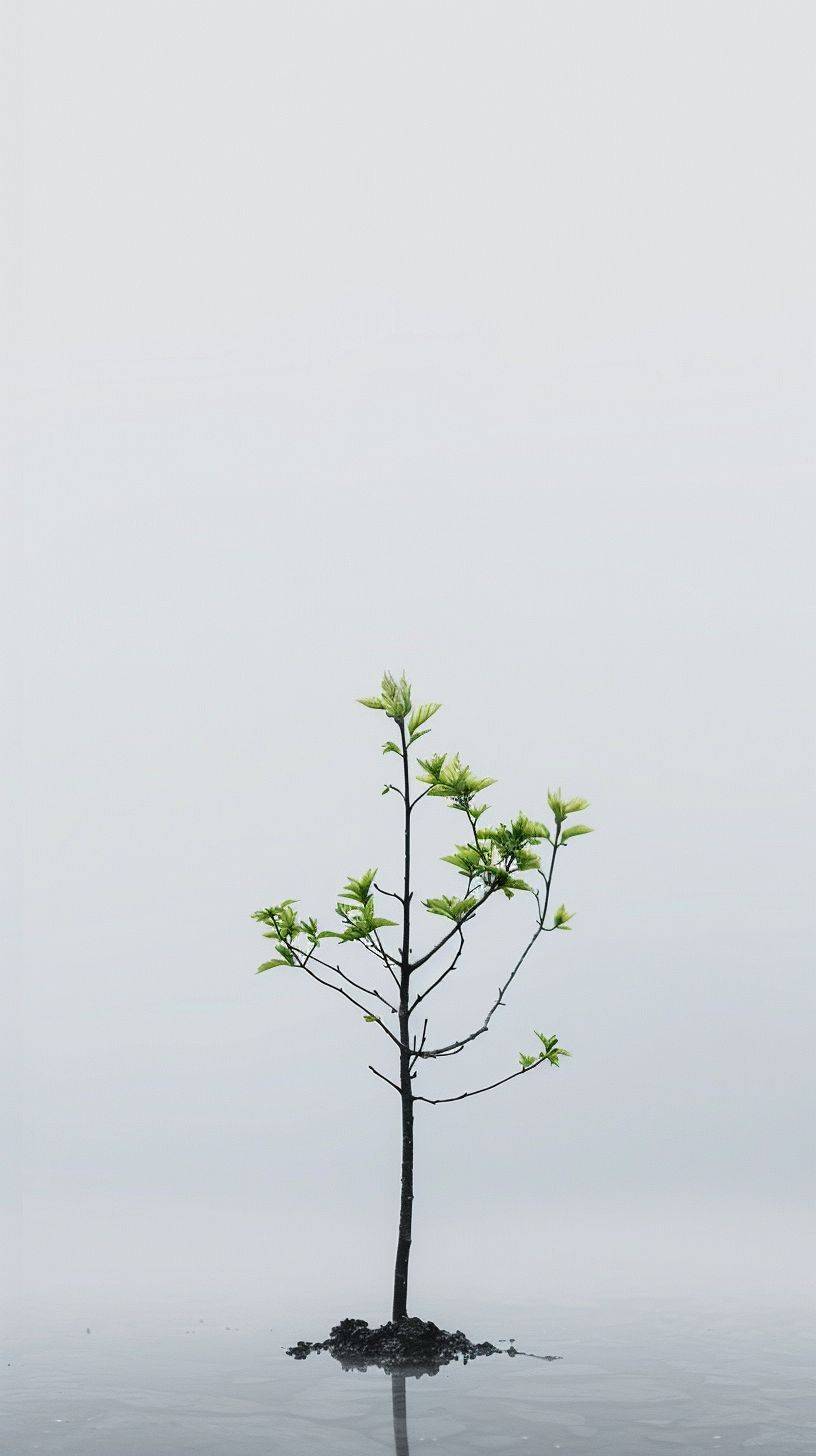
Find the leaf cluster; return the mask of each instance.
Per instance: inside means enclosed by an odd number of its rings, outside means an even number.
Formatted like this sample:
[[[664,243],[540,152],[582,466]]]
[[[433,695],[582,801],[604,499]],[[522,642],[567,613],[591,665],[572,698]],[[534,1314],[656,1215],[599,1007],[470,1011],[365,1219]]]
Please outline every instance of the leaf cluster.
[[[429,796],[447,798],[453,807],[470,813],[477,818],[485,811],[487,805],[474,809],[473,801],[478,794],[495,782],[492,777],[479,778],[471,772],[469,765],[463,764],[458,754],[450,755],[442,753],[425,760],[419,759],[418,763],[423,772],[417,776],[419,782],[429,785]]]
[[[569,814],[582,811],[588,807],[588,801],[579,797],[567,800],[560,789],[548,791],[548,802],[558,825],[562,824]],[[578,833],[590,832],[587,826],[579,826],[570,833]]]
[[[442,704],[435,702],[412,707],[412,689],[403,672],[398,680],[388,672],[384,672],[379,695],[357,699],[361,704],[370,709],[384,711],[388,717],[399,723],[407,723],[407,747],[430,731],[423,726],[440,708]],[[383,753],[395,753],[402,757],[402,747],[391,739],[383,745]]]
[[[299,919],[294,907],[298,902],[293,899],[287,899],[280,903],[254,912],[251,918],[271,928],[264,931],[265,938],[274,940],[277,957],[267,961],[258,967],[258,973],[283,965],[293,967],[297,965],[295,943],[301,937],[305,937],[312,949],[322,940],[332,935],[331,931],[319,931],[316,919],[312,917]]]
[[[345,943],[367,939],[380,929],[394,926],[397,922],[377,915],[371,889],[377,872],[376,867],[366,871],[359,879],[349,878],[336,907],[336,913],[344,923],[344,931],[328,933]]]
[[[476,896],[461,898],[447,896],[428,899],[422,903],[432,913],[459,923],[465,920],[476,908],[479,902]]]
[[[573,917],[573,912],[568,912],[564,904],[560,904],[554,913],[553,922],[553,928],[558,929],[567,930],[571,929],[568,923]]]
[[[547,1061],[551,1066],[559,1067],[559,1057],[570,1057],[571,1053],[563,1047],[559,1046],[557,1035],[548,1036],[538,1031],[533,1032],[541,1044],[541,1048],[537,1053],[530,1055],[523,1052],[519,1053],[519,1061],[524,1070],[534,1066],[543,1061]]]
[[[468,882],[468,890],[477,885],[482,891],[500,890],[510,899],[516,891],[530,891],[531,885],[521,877],[525,871],[541,869],[541,861],[535,847],[550,837],[547,827],[520,812],[509,824],[502,823],[494,827],[477,827],[475,817],[471,812],[470,819],[475,831],[473,842],[457,845],[453,853],[442,857],[444,862],[453,865]]]
[[[378,930],[396,925],[393,920],[377,915],[374,898],[371,890],[377,871],[373,867],[357,879],[350,877],[341,892],[336,908],[336,913],[343,923],[343,930],[319,929],[315,918],[299,919],[294,908],[297,902],[291,899],[255,912],[252,918],[270,927],[264,934],[275,941],[276,957],[265,962],[257,969],[259,973],[281,965],[298,966],[296,951],[306,949],[295,945],[299,938],[305,937],[311,953],[321,941],[331,938],[344,943],[370,939]]]

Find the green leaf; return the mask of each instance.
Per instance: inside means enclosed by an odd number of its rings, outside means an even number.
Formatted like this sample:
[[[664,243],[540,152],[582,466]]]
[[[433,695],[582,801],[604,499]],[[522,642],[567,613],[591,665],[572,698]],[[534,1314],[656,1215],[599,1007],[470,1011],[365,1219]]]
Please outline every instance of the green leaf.
[[[381,928],[392,927],[397,923],[392,920],[376,916],[374,910],[374,900],[370,896],[366,901],[360,913],[351,919],[343,907],[338,906],[338,911],[343,911],[343,917],[348,921],[346,929],[339,938],[344,942],[350,942],[365,939]],[[371,871],[372,878],[375,871]]]
[[[473,845],[459,845],[453,854],[442,856],[442,861],[450,864],[457,868],[461,874],[469,877],[478,872],[485,862],[483,855]]]
[[[382,749],[383,754],[392,753],[402,756],[401,748],[393,740],[387,740]]]
[[[563,832],[561,837],[562,843],[573,837],[582,835],[594,832],[591,826],[579,824],[570,827]]]
[[[478,778],[473,775],[468,765],[462,763],[458,754],[450,756],[437,755],[426,761],[419,760],[419,765],[424,771],[417,780],[430,785],[429,796],[446,797],[458,808],[468,807],[473,797],[496,781],[491,778]]]
[[[548,791],[548,803],[555,817],[558,826],[563,821],[566,811],[560,788],[558,791]]]
[[[274,926],[283,915],[294,921],[294,916],[290,908],[299,902],[295,899],[289,898],[280,903],[257,911],[252,913],[251,918],[263,923]]]
[[[558,1067],[560,1057],[569,1057],[571,1053],[559,1045],[557,1035],[547,1036],[538,1030],[533,1033],[540,1042],[543,1049],[539,1054],[538,1060],[546,1060],[553,1066]]]
[[[348,899],[360,905],[365,905],[370,895],[371,886],[376,876],[377,868],[370,868],[358,879],[350,878],[341,893],[342,899]]]
[[[261,964],[258,968],[256,974],[259,974],[276,967],[284,965],[290,965],[291,963],[281,959],[272,959]]]
[[[408,723],[408,732],[411,737],[417,736],[417,730],[421,728],[441,707],[441,703],[430,703],[416,707],[412,713]]]
[[[459,923],[468,916],[477,906],[479,902],[476,897],[471,896],[464,899],[447,896],[443,896],[426,900],[422,902],[431,914],[435,914]]]
[[[511,876],[505,882],[502,887],[503,891],[511,899],[513,891],[531,891],[531,887],[527,882],[520,878],[515,876]]]
[[[567,911],[565,906],[562,904],[556,910],[554,914],[554,928],[559,929],[570,929],[567,922],[573,918],[573,914]]]
[[[370,709],[379,710],[384,709],[385,705],[380,697],[369,697],[365,698],[358,698],[356,702]]]
[[[370,1023],[376,1023],[379,1019],[377,1016],[369,1014],[365,1014],[363,1018],[365,1022]]]
[[[398,722],[402,722],[411,711],[411,688],[403,672],[398,681],[390,673],[386,672],[383,677],[381,687],[381,701],[387,715]]]
[[[589,806],[589,801],[581,798],[565,799],[560,788],[556,791],[548,791],[548,798],[549,805],[555,816],[558,825],[570,814],[584,810]]]
[[[417,776],[419,782],[434,783],[438,782],[441,771],[445,763],[447,755],[444,753],[439,753],[426,760],[418,760],[419,767],[424,770],[424,774]]]
[[[407,742],[407,746],[410,747],[423,736],[425,736],[432,730],[428,729],[422,729],[411,736]]]

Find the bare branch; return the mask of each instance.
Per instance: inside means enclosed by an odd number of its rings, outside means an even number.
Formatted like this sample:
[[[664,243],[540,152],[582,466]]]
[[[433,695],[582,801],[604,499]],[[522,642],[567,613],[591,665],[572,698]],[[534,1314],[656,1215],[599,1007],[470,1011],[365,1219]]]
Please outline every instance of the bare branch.
[[[466,807],[465,811],[472,833],[475,847],[481,854],[482,848],[479,842],[476,820],[472,814],[469,807]]]
[[[393,963],[397,963],[394,958],[387,952],[382,942],[378,931],[375,930],[372,936],[380,956],[387,967]]]
[[[369,1069],[379,1078],[384,1081],[401,1095],[400,1088],[397,1084],[376,1069],[376,1068],[369,1064]]]
[[[517,1071],[491,1084],[450,1097],[433,1099],[414,1094],[414,1100],[436,1105],[455,1102],[479,1095],[487,1091],[492,1090],[533,1070],[537,1067],[546,1064],[546,1058],[542,1057],[531,1066],[521,1068]]]
[[[307,962],[311,961],[336,974],[347,984],[353,987],[357,990],[373,997],[389,1009],[393,1014],[397,1014],[397,1008],[385,998],[374,988],[369,988],[358,983],[345,973],[338,965],[329,963],[314,954],[310,951],[305,960],[300,962],[303,968],[307,968]],[[292,948],[297,951],[297,946]]]
[[[397,899],[401,904],[403,901],[403,896],[395,892],[388,891],[382,887],[376,881],[373,883],[373,887],[378,893]]]
[[[392,966],[396,963],[385,950],[376,931],[372,933],[377,945],[372,943],[372,937],[363,937],[356,942],[381,962],[385,966],[398,989],[400,984]]]
[[[512,969],[506,981],[499,987],[496,999],[491,1006],[481,1026],[470,1034],[442,1047],[422,1052],[422,1057],[431,1059],[439,1056],[452,1054],[485,1033],[496,1010],[504,1004],[504,995],[542,931],[543,927],[539,924]]]
[[[464,948],[464,938],[461,925],[457,925],[457,929],[459,933],[460,943],[453,959],[445,970],[421,993],[416,996],[411,1006],[410,1010],[411,1014],[423,999],[424,999],[454,970]]]
[[[412,1055],[409,1065],[410,1072],[418,1059],[421,1055],[425,1042],[427,1034],[428,1023],[427,1018],[424,1021],[422,1033],[418,1049],[416,1047],[416,1040],[414,1043],[415,1049]]]
[[[320,976],[307,965],[304,960],[298,964],[309,976],[320,984],[338,993],[378,1024],[384,1032],[398,1048],[403,1049],[400,1039],[393,1034],[384,1023],[376,1012],[352,996],[340,986]]]
[[[431,785],[415,797],[410,804],[411,809],[412,809],[431,792],[432,785]]]
[[[540,872],[545,882],[546,890],[543,907],[540,910],[540,921],[542,925],[547,913],[556,855],[559,845],[559,838],[561,831],[561,825],[556,823],[555,837],[552,844],[552,850],[548,874],[546,875]]]

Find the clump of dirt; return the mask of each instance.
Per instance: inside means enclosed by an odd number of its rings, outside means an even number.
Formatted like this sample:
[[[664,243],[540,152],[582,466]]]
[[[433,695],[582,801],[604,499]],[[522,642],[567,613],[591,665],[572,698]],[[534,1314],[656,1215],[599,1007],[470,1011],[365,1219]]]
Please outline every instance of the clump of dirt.
[[[371,1329],[365,1320],[350,1318],[344,1319],[332,1329],[328,1338],[320,1342],[299,1341],[285,1352],[296,1359],[304,1359],[313,1352],[327,1351],[347,1369],[364,1369],[375,1364],[387,1372],[410,1369],[431,1373],[461,1357],[464,1363],[478,1357],[504,1353],[514,1355],[518,1353],[512,1346],[504,1352],[490,1342],[474,1343],[459,1330],[452,1332],[441,1329],[435,1323],[414,1317],[407,1318]]]

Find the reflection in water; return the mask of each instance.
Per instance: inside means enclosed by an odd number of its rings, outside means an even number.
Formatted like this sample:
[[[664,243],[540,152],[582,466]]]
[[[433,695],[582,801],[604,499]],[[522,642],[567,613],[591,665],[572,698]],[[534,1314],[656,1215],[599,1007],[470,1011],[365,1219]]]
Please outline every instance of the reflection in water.
[[[391,1371],[392,1406],[395,1456],[410,1456],[407,1425],[406,1376],[417,1378],[424,1374],[435,1375],[441,1368],[439,1364],[429,1364],[424,1366]],[[512,1348],[505,1353],[518,1357],[536,1359],[550,1363],[560,1359],[560,1356],[532,1354]],[[347,1363],[344,1368],[352,1368]]]
[[[370,1368],[380,1369],[391,1378],[392,1410],[395,1456],[410,1456],[407,1421],[406,1379],[419,1378],[424,1375],[434,1376],[445,1366],[456,1360],[455,1356],[425,1360],[420,1363],[404,1364],[397,1362],[396,1358],[376,1358],[356,1352],[351,1353],[330,1349],[331,1357],[346,1371],[364,1372]],[[508,1347],[503,1351],[489,1345],[481,1347],[479,1353],[503,1354],[511,1358],[526,1358],[550,1362],[560,1360],[560,1356],[535,1354],[517,1349],[514,1340],[500,1342]],[[465,1356],[462,1364],[467,1365],[475,1356]],[[304,1359],[305,1355],[297,1353],[295,1358]],[[325,1349],[325,1345],[312,1348]],[[303,1345],[304,1350],[311,1348]]]
[[[404,1373],[393,1372],[391,1376],[393,1421],[395,1456],[410,1456],[407,1429],[406,1389],[406,1377]]]
[[[410,1456],[407,1423],[406,1379],[411,1378],[418,1378],[424,1375],[436,1375],[442,1367],[443,1362],[436,1361],[418,1365],[396,1367],[386,1362],[354,1359],[333,1354],[333,1358],[347,1371],[365,1371],[370,1368],[379,1368],[390,1375],[395,1456]]]

